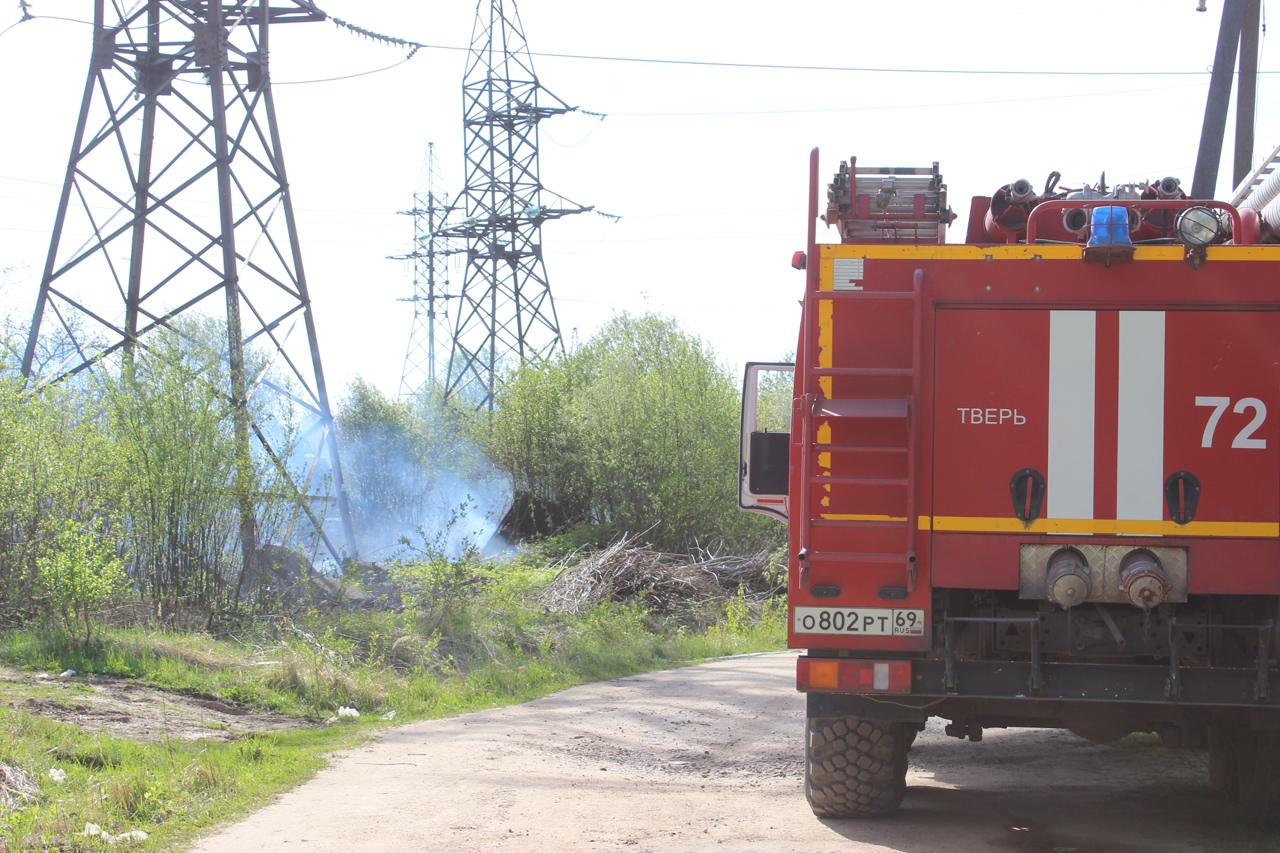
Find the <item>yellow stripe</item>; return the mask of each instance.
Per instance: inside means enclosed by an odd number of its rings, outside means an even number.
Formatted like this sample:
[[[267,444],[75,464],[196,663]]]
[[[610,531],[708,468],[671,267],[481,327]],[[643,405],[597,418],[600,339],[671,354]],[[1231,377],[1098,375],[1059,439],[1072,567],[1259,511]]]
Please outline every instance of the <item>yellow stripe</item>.
[[[833,354],[832,350],[834,336],[833,325],[834,302],[829,299],[819,300],[818,307],[819,323],[818,346],[818,367],[823,368],[829,368],[833,366]],[[819,386],[824,396],[829,400],[832,396],[832,377],[828,376],[819,377]],[[831,276],[827,276],[824,286],[829,285]]]
[[[1260,522],[1191,522],[1183,526],[1170,521],[1090,519],[1039,519],[1027,526],[1016,518],[1000,517],[936,517],[920,516],[918,523],[919,529],[943,532],[1053,534],[1174,536],[1207,537],[1280,538],[1280,524]],[[822,519],[833,520],[903,522],[905,518],[880,515],[841,514],[822,514]]]
[[[905,259],[946,260],[1031,259],[1037,256],[1047,259],[1080,259],[1083,247],[1076,245],[1008,245],[984,247],[958,244],[888,245],[857,245],[825,244],[820,246],[823,260],[836,258]],[[830,279],[825,266],[823,279]],[[821,289],[832,289],[824,283]]]
[[[885,515],[855,514],[824,514],[820,517],[825,520],[875,521],[888,522],[905,522],[907,519],[903,517],[896,517]],[[928,520],[927,517],[920,517],[920,529],[926,530],[929,529],[927,524]]]
[[[982,246],[956,244],[950,245],[927,244],[919,245],[855,245],[825,244],[820,246],[822,259],[857,258],[901,260],[1023,260],[1036,258],[1072,260],[1081,258],[1083,246],[1054,244]],[[1234,261],[1280,260],[1280,245],[1253,245],[1249,246],[1214,246],[1207,249],[1207,260]],[[1135,246],[1134,259],[1138,261],[1185,261],[1186,249],[1179,245]],[[829,267],[824,267],[820,290],[831,290]]]
[[[1249,246],[1216,246],[1208,248],[1206,256],[1207,261],[1238,261],[1277,260],[1277,245],[1251,245]]]
[[[1177,536],[1275,538],[1280,537],[1280,524],[1255,522],[1191,522],[1183,526],[1170,521],[1094,519],[1039,519],[1027,526],[1015,518],[933,517],[932,529],[936,531],[967,532],[1015,532],[1065,534]]]
[[[831,367],[833,362],[833,322],[834,302],[828,299],[818,301],[818,367]],[[817,427],[815,439],[818,445],[828,444],[832,443],[832,429],[829,421],[823,420]],[[831,476],[831,452],[818,452],[817,463],[820,475]],[[830,376],[819,377],[819,389],[825,398],[830,399],[833,395],[833,382]],[[820,503],[822,507],[829,507],[831,503],[831,484],[824,484],[823,489],[825,493],[821,498]],[[820,288],[831,290],[831,276],[827,275],[820,283]]]

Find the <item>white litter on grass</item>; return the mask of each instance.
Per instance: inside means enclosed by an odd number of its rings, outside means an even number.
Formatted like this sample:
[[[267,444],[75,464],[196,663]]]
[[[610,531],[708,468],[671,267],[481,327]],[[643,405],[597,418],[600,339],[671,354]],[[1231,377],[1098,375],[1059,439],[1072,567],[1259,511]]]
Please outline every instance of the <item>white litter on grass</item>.
[[[394,719],[396,715],[396,710],[392,710],[380,716],[382,720],[390,721]]]
[[[360,712],[356,709],[352,707],[340,706],[337,713],[338,717],[346,717],[357,718],[360,716]]]
[[[122,841],[128,842],[137,841],[145,841],[150,837],[145,831],[139,830],[134,830],[119,835],[111,836],[106,833],[102,834],[103,838],[110,844],[115,844]]]
[[[69,678],[73,677],[77,675],[76,671],[72,669],[68,669],[61,673],[59,677],[64,678]]]
[[[122,842],[145,841],[150,837],[145,831],[135,830],[116,835],[103,831],[99,825],[92,823],[86,823],[84,832],[77,834],[88,837],[99,837],[108,844],[113,845]]]
[[[48,773],[49,778],[54,782],[60,784],[64,783],[67,775],[64,770],[55,767],[50,769]]]

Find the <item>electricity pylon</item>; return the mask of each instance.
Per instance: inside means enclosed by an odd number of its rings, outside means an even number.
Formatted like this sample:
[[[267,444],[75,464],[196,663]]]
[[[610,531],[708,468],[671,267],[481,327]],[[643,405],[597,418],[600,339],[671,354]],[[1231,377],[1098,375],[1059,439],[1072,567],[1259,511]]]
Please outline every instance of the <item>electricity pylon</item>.
[[[480,409],[493,409],[497,372],[514,363],[544,360],[563,347],[554,304],[543,261],[540,231],[543,222],[594,209],[573,204],[555,195],[557,205],[544,205],[538,164],[538,125],[543,119],[576,110],[543,88],[536,77],[514,0],[479,0],[463,85],[465,186],[453,204],[454,220],[443,231],[447,236],[465,241],[467,262],[458,301],[444,388],[445,399],[460,398]],[[539,106],[539,94],[555,105]]]
[[[140,0],[128,11],[117,1],[109,23],[104,0],[94,0],[94,34],[91,63],[22,366],[24,376],[52,383],[105,362],[128,364],[149,333],[185,315],[225,317],[228,388],[220,388],[233,415],[240,477],[258,451],[291,482],[298,513],[305,514],[336,560],[341,554],[312,503],[327,500],[314,481],[325,455],[348,552],[354,557],[355,544],[276,119],[268,65],[270,32],[278,24],[321,21],[326,17],[308,0]],[[294,477],[270,436],[269,424],[256,423],[248,400],[266,394],[284,395],[301,415],[300,442],[308,475]],[[239,510],[244,573],[255,576],[258,533],[252,496],[241,494]],[[36,363],[52,338],[64,341],[65,359]]]
[[[438,233],[445,220],[449,207],[447,194],[437,189],[440,182],[439,169],[434,143],[429,143],[425,170],[426,192],[415,192],[413,209],[399,212],[413,217],[414,236],[412,249],[408,254],[391,256],[394,260],[412,260],[414,295],[400,300],[413,303],[413,319],[398,392],[402,399],[409,399],[424,391],[431,391],[447,372],[448,360],[437,349],[437,330],[449,332],[448,301],[456,297],[450,292],[448,260],[450,256],[463,250],[452,244],[447,235]]]

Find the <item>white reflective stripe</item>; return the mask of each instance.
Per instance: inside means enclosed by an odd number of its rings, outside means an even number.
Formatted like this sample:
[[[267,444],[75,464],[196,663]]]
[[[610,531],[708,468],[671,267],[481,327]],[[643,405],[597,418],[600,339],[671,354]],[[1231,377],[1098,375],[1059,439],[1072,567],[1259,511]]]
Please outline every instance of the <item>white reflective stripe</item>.
[[[1118,519],[1163,520],[1163,466],[1165,363],[1165,313],[1152,311],[1129,311],[1119,313],[1119,362],[1116,508]]]
[[[858,283],[864,279],[864,258],[838,258],[833,260],[833,290],[861,290],[862,286]]]
[[[1045,517],[1091,519],[1094,514],[1094,466],[1096,351],[1096,311],[1050,311],[1048,462]]]

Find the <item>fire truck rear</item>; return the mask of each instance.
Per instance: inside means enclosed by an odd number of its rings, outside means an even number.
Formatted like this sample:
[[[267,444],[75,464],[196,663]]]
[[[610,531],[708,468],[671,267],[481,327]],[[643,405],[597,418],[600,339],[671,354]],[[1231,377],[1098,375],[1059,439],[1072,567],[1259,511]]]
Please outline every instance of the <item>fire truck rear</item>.
[[[806,793],[815,815],[858,818],[893,812],[904,797],[908,747],[931,715],[947,719],[946,733],[976,741],[987,727],[1060,727],[1099,742],[1154,731],[1167,745],[1208,746],[1211,782],[1261,818],[1280,814],[1280,680],[1276,673],[1280,595],[1280,244],[1280,176],[1257,175],[1230,203],[1188,198],[1174,177],[1117,186],[1061,186],[1056,172],[1042,185],[1020,179],[972,201],[964,244],[944,242],[953,215],[938,168],[881,169],[842,162],[819,207],[818,152],[812,152],[808,247],[792,261],[806,275],[789,432],[763,423],[765,375],[792,365],[749,364],[743,410],[741,507],[785,519],[789,528],[789,646],[799,649],[796,687],[807,694]],[[818,219],[839,234],[839,242],[818,243]]]

